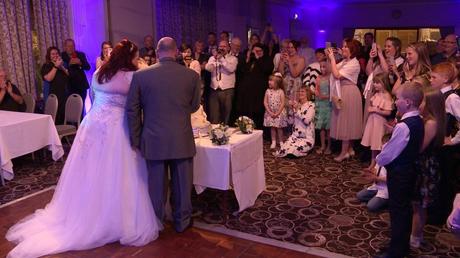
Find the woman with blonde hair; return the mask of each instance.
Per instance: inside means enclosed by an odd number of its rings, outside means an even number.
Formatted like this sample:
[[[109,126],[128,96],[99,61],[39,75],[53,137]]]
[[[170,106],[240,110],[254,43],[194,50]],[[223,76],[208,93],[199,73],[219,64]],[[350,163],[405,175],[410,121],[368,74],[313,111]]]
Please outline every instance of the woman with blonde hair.
[[[417,81],[423,84],[423,81],[427,81],[429,78],[429,73],[431,70],[431,63],[429,57],[428,49],[425,43],[421,42],[416,42],[408,45],[406,49],[406,60],[403,65],[402,72],[399,73],[395,72],[395,74],[399,77],[395,84],[392,91],[393,95],[397,94],[396,93],[403,84],[408,81]],[[397,69],[394,66],[393,69]]]

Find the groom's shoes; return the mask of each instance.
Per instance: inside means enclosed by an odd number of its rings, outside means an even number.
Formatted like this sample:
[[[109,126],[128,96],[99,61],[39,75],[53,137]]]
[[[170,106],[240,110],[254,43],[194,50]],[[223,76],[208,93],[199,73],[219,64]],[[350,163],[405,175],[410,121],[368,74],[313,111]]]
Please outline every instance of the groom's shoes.
[[[174,226],[175,231],[178,233],[182,233],[184,232],[193,226],[193,218],[190,218],[190,220],[189,224],[184,227],[179,227],[175,225]]]

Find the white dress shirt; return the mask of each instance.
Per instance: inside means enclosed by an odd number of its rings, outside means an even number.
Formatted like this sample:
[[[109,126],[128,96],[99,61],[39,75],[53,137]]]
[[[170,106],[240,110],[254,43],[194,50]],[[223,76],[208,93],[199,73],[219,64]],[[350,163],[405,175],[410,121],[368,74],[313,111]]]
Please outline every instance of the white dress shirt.
[[[232,55],[228,54],[216,60],[214,56],[210,57],[205,67],[207,71],[211,72],[211,88],[215,90],[219,89],[224,90],[236,87],[235,86],[235,73],[238,63],[238,59]]]
[[[407,125],[403,122],[399,122],[394,128],[391,138],[387,143],[383,145],[382,150],[376,157],[376,161],[379,166],[384,166],[390,163],[399,156],[404,149],[407,145],[410,139],[410,131]],[[419,116],[419,111],[412,111],[404,114],[401,120],[411,117],[415,116]]]
[[[381,167],[377,165],[376,164],[375,168],[378,172],[378,175],[377,173],[378,178],[382,180],[383,181],[376,182],[367,188],[367,190],[377,190],[377,194],[374,196],[384,199],[389,199],[388,189],[387,187],[386,180],[387,172],[385,168],[386,167]]]
[[[451,93],[447,98],[445,102],[445,106],[446,112],[452,115],[456,118],[457,122],[460,122],[460,96],[454,93]],[[453,144],[457,144],[460,143],[460,129],[456,134],[451,140]],[[440,90],[443,94],[448,91],[453,89],[450,85],[446,87],[440,89],[442,90]]]

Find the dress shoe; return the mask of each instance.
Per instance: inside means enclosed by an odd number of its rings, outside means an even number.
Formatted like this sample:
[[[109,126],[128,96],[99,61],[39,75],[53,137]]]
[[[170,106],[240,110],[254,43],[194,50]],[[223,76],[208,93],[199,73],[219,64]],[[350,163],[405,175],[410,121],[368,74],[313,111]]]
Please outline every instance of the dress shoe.
[[[342,162],[343,160],[348,159],[350,158],[350,154],[348,153],[346,153],[346,154],[342,156],[338,156],[333,159],[338,162]]]

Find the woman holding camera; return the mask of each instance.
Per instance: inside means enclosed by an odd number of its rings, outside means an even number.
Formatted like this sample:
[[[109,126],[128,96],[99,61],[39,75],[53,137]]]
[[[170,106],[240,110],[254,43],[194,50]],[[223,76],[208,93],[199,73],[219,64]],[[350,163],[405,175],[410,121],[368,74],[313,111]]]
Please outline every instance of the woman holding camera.
[[[284,77],[285,92],[288,99],[288,104],[290,105],[297,100],[297,96],[296,95],[298,91],[302,84],[301,76],[305,68],[305,59],[296,52],[300,44],[296,41],[289,42],[287,50],[281,53],[281,59],[278,66],[277,71],[281,73]],[[293,113],[292,109],[288,109],[288,123],[293,124],[294,120]]]
[[[360,48],[359,42],[353,39],[346,38],[343,42],[342,52],[343,60],[337,64],[334,53],[332,48],[327,48],[326,53],[331,65],[331,99],[333,103],[333,107],[331,116],[330,131],[330,136],[335,139],[342,141],[342,148],[340,154],[334,159],[339,162],[354,155],[354,152],[351,143],[352,140],[360,139],[362,135],[362,115],[361,94],[357,86],[357,82],[360,71],[360,65],[356,57]]]

